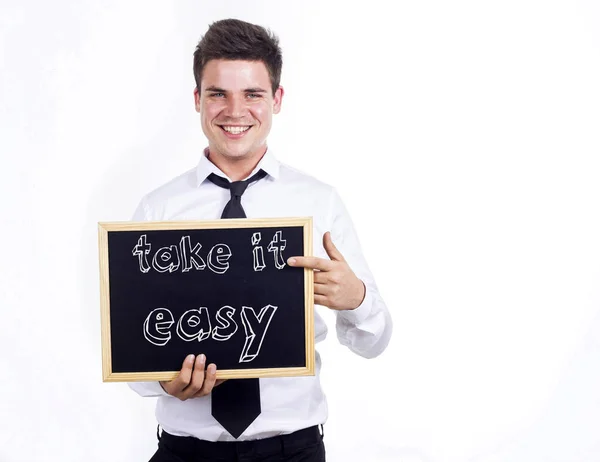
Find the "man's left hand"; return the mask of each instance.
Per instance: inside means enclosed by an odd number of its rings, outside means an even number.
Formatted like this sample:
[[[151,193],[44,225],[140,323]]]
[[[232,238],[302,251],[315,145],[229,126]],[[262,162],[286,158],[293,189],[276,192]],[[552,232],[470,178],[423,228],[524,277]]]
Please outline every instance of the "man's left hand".
[[[302,267],[315,270],[314,275],[314,303],[338,310],[348,310],[358,308],[364,299],[366,290],[363,282],[353,272],[342,255],[332,242],[330,232],[325,232],[323,239],[323,246],[331,260],[315,257],[290,257],[287,262],[292,267]]]

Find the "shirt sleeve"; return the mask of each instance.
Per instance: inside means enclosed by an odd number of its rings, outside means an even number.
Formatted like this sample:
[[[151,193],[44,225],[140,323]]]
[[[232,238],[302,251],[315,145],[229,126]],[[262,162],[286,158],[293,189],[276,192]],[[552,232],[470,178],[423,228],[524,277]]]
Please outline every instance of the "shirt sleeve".
[[[143,397],[150,397],[167,396],[167,394],[158,381],[154,382],[129,382],[127,383],[129,387]],[[148,202],[144,196],[140,202],[133,215],[131,221],[148,221],[150,216]]]
[[[149,221],[149,208],[147,198],[143,197],[137,207],[130,221]]]
[[[350,350],[363,357],[368,358],[376,357],[384,351],[390,341],[393,325],[389,311],[380,294],[371,272],[363,255],[356,231],[346,208],[335,188],[332,193],[330,213],[330,230],[333,243],[340,251],[358,278],[362,280],[366,288],[364,300],[359,307],[351,310],[336,310],[336,333],[341,344],[347,346]]]
[[[166,396],[168,395],[162,387],[159,382],[127,382],[128,386],[142,397],[153,397]]]

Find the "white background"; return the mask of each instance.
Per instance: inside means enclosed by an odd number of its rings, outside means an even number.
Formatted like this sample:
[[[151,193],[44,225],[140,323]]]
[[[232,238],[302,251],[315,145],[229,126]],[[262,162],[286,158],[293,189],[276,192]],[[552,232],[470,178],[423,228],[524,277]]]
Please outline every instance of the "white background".
[[[0,5],[0,461],[146,461],[156,449],[154,399],[142,399],[123,384],[102,384],[97,236],[97,221],[128,220],[142,195],[195,165],[205,142],[193,104],[192,52],[211,21],[233,16],[269,27],[280,36],[284,57],[282,113],[276,117],[269,143],[280,159],[337,187],[353,217],[368,260],[396,324],[390,348],[376,360],[362,360],[338,345],[333,334],[319,346],[324,360],[322,380],[331,406],[325,441],[330,461],[475,462],[600,461],[600,5],[593,0],[417,1],[410,2],[224,1],[2,1]]]

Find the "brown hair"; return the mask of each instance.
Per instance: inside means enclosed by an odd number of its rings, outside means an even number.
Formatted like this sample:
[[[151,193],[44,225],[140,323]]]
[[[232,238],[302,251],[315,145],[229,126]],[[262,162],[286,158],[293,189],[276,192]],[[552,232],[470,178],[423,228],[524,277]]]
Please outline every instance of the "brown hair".
[[[198,43],[194,53],[193,68],[196,85],[199,92],[204,67],[210,60],[215,59],[258,61],[263,61],[269,73],[273,95],[279,86],[282,67],[282,54],[278,38],[275,34],[261,26],[235,19],[225,19],[214,22],[210,25],[208,30]]]

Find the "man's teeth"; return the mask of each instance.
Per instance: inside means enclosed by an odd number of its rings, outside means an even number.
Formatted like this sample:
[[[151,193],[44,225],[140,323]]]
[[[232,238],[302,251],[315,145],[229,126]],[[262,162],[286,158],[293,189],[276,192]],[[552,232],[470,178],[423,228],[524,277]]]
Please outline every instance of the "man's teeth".
[[[234,134],[239,134],[246,131],[251,127],[247,126],[245,127],[235,126],[222,126],[223,129],[228,132]]]

